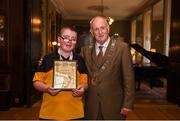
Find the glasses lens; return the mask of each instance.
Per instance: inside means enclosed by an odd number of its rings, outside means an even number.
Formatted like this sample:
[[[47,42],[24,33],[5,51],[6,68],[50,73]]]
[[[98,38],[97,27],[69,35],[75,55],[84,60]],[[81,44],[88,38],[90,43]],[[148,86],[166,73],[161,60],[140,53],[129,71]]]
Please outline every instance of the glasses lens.
[[[74,44],[77,42],[74,40],[70,41]]]
[[[68,38],[60,36],[63,40],[64,42],[68,42],[71,41],[74,45],[76,43],[76,39],[72,39],[74,38],[70,39],[67,37]]]
[[[63,38],[64,42],[69,42],[69,39],[64,38],[64,40]]]

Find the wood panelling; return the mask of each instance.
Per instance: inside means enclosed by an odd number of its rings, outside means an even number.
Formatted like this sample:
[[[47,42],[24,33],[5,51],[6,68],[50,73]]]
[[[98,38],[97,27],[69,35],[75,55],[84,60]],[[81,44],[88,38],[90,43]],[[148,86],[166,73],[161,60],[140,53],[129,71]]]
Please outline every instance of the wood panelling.
[[[171,26],[170,41],[169,58],[169,77],[167,85],[167,98],[168,100],[173,102],[179,105],[180,105],[180,78],[179,74],[180,70],[180,33],[180,12],[178,12],[180,9],[179,4],[180,6],[180,1],[178,0],[172,0],[171,18]]]
[[[41,0],[27,0],[28,3],[26,4],[25,5],[26,10],[25,23],[26,32],[25,33],[26,37],[25,35],[25,63],[26,61],[25,68],[25,78],[26,82],[24,86],[26,87],[25,104],[27,104],[27,106],[29,106],[38,98],[40,93],[34,89],[32,81],[32,79],[36,70],[38,66],[39,60],[41,58],[42,54],[42,49],[41,30],[41,25],[42,21],[41,17],[42,13],[41,8]]]
[[[7,95],[3,97],[10,97],[12,100],[10,105],[17,106],[23,106],[28,103],[30,103],[31,99],[30,99],[34,93],[35,92],[32,84],[33,70],[36,66],[37,68],[38,59],[40,58],[41,50],[41,40],[40,25],[38,26],[39,32],[33,30],[37,26],[30,21],[34,18],[37,19],[37,18],[42,19],[40,18],[41,12],[41,0],[1,0],[0,9],[0,13],[4,13],[6,16],[6,30],[7,46],[3,47],[6,49],[0,48],[0,57],[2,58],[0,62],[0,78],[1,76],[0,81],[3,81],[3,84],[2,89],[6,88],[6,85],[9,85],[10,87],[6,89],[9,93],[1,93],[0,96],[1,97],[6,94]],[[36,64],[34,64],[34,63],[36,59]],[[6,104],[2,104],[2,106],[4,105]]]
[[[11,90],[13,98],[13,104],[18,105],[23,105],[24,101],[25,88],[24,86],[25,82],[24,73],[24,67],[25,63],[24,58],[25,60],[24,46],[25,42],[24,37],[24,11],[24,0],[15,0],[17,1],[8,0],[8,23],[8,29],[9,47],[10,63],[12,72],[11,77],[12,77],[11,82]]]
[[[2,0],[0,6],[0,20],[1,18],[0,22],[1,26],[0,27],[0,65],[8,65],[8,43],[9,45],[7,35],[8,34],[7,31],[8,20],[7,15],[8,1],[6,0]]]
[[[0,5],[0,10],[4,10],[3,11],[5,10],[6,12],[8,5],[8,0],[1,0]]]
[[[0,6],[0,20],[1,18],[0,23],[1,21],[0,30],[0,86],[0,110],[5,110],[9,109],[10,105],[11,105],[10,103],[11,99],[10,95],[11,77],[11,66],[9,60],[9,46],[8,29],[8,23],[9,25],[8,16],[8,1],[6,0],[2,0]]]

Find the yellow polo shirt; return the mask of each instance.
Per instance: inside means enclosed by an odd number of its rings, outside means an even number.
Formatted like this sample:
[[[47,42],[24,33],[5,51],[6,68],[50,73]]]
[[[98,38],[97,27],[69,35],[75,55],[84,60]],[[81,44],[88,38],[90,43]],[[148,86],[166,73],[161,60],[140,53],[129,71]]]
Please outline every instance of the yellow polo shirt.
[[[84,102],[83,97],[76,97],[72,96],[72,91],[68,90],[70,91],[63,91],[59,92],[56,96],[52,96],[47,93],[43,93],[43,98],[40,111],[39,118],[46,119],[61,120],[65,120],[83,118],[84,116]],[[52,69],[47,72],[36,72],[34,76],[33,81],[39,80],[40,81],[44,81],[42,82],[50,86],[52,85],[53,75],[53,71]],[[81,83],[87,84],[87,74],[80,74],[77,70],[77,78],[78,84],[83,84]]]

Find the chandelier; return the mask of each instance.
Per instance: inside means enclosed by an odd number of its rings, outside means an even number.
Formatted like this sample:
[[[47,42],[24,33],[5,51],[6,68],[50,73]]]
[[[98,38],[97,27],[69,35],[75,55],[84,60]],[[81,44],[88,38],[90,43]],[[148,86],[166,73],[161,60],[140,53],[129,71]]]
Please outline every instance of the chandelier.
[[[106,19],[109,25],[111,25],[114,21],[114,19],[113,18],[109,16],[110,17],[106,17]],[[106,8],[103,4],[103,0],[101,0],[101,16],[105,16],[103,15],[104,11],[104,8]]]
[[[87,8],[90,10],[94,10],[99,12],[100,10],[100,15],[103,16],[104,16],[104,11],[109,9],[108,6],[104,6],[103,2],[105,1],[101,0],[101,4],[100,5],[90,6]],[[109,25],[111,25],[114,21],[115,20],[111,17],[105,17]]]

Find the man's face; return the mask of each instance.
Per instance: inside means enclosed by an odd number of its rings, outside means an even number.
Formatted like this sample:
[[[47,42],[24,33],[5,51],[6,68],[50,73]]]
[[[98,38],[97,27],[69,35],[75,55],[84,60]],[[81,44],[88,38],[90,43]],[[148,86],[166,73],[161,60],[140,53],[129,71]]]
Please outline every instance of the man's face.
[[[72,31],[69,29],[64,29],[64,30],[61,35],[58,39],[60,42],[60,48],[65,52],[70,52],[74,50],[72,49],[74,49],[77,42],[77,33],[73,31]]]
[[[109,36],[109,27],[105,19],[98,17],[100,18],[95,18],[93,21],[91,28],[91,33],[95,38],[98,43],[103,44],[105,43],[103,42],[106,42]]]

